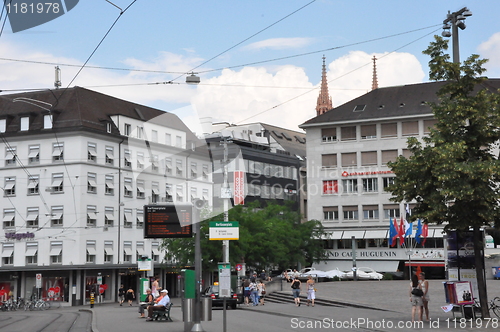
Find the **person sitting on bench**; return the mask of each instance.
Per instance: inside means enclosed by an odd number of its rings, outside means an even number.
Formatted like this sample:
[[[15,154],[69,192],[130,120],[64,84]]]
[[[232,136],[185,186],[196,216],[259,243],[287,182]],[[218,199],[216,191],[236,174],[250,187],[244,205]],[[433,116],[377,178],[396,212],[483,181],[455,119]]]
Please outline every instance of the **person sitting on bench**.
[[[146,321],[152,321],[153,311],[158,310],[165,310],[167,306],[170,302],[170,299],[168,295],[168,291],[164,289],[160,292],[165,296],[159,301],[157,305],[152,305],[148,306],[147,311],[148,309],[148,317]]]

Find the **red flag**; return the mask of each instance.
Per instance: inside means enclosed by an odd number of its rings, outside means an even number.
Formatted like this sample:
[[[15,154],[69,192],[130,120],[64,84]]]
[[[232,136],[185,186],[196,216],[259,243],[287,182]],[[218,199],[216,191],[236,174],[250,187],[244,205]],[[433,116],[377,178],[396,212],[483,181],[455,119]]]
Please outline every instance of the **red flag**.
[[[397,223],[397,219],[392,220],[391,218],[390,220],[390,235],[391,237],[389,242],[391,247],[393,247],[395,246],[397,242],[397,238],[399,233]]]
[[[400,240],[400,244],[402,244],[404,241],[405,229],[404,222],[402,217],[401,215],[400,221],[400,225],[398,231],[398,236]]]
[[[422,233],[423,239],[422,246],[425,245],[426,239],[428,235],[428,224],[424,223],[424,225],[422,227]]]

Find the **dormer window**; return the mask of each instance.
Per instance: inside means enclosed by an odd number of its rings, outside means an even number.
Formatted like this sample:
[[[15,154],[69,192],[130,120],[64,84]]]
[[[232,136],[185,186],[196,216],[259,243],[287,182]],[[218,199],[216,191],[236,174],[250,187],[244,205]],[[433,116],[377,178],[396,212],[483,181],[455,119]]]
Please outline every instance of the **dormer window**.
[[[354,109],[353,108],[353,112],[361,112],[365,110],[366,106],[367,105],[356,105]]]
[[[53,118],[52,115],[48,114],[46,115],[44,115],[44,129],[52,129],[53,125],[53,121],[52,123]]]
[[[29,117],[21,117],[20,122],[20,130],[23,131],[28,131],[29,129]]]

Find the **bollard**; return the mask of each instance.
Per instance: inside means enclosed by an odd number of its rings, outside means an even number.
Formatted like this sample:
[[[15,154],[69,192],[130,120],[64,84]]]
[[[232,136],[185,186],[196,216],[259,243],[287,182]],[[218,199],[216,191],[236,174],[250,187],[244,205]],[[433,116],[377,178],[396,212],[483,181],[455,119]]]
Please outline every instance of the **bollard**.
[[[90,308],[94,308],[94,305],[95,301],[94,294],[92,291],[90,294]]]
[[[212,298],[210,297],[204,297],[200,299],[202,303],[201,308],[202,306],[201,313],[201,321],[211,321],[212,319]]]

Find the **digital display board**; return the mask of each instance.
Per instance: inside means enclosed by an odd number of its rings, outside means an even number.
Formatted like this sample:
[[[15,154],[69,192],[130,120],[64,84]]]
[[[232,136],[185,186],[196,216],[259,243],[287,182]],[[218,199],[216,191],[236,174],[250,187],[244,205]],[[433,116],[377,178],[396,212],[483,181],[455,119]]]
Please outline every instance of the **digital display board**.
[[[167,205],[144,205],[144,238],[187,238],[192,237],[192,206],[185,204],[171,204]]]

